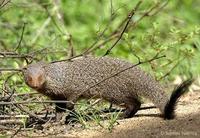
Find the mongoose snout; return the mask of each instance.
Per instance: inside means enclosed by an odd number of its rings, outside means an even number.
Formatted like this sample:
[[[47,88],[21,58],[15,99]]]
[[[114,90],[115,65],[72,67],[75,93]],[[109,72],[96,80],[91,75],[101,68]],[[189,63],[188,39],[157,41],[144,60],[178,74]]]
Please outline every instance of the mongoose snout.
[[[43,86],[46,80],[45,75],[45,71],[43,67],[41,66],[37,66],[37,67],[33,65],[34,66],[29,66],[29,67],[25,69],[24,73],[25,73],[24,75],[26,84],[32,88],[38,90],[36,89],[41,89]]]

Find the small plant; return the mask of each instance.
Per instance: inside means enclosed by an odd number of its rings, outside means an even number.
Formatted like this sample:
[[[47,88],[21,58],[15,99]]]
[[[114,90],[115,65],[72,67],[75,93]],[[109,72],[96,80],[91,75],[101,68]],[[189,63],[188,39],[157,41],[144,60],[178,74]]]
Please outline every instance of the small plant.
[[[112,132],[112,130],[116,123],[117,124],[118,124],[117,119],[118,119],[120,114],[122,110],[122,108],[119,112],[115,112],[111,114],[107,128],[109,131],[110,132]]]

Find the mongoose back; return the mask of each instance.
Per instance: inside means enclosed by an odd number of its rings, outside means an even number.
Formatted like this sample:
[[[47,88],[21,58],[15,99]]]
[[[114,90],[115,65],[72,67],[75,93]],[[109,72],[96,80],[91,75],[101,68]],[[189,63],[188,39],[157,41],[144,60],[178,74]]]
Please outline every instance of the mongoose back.
[[[139,109],[141,104],[140,97],[144,97],[150,99],[160,110],[162,114],[165,119],[174,119],[174,109],[177,101],[180,96],[185,93],[192,82],[192,79],[185,81],[172,92],[171,96],[168,96],[161,85],[149,74],[143,71],[137,66],[122,72],[116,75],[113,75],[129,67],[133,66],[133,64],[116,58],[106,57],[83,57],[70,61],[51,63],[38,62],[38,63],[28,65],[26,69],[23,71],[26,84],[41,93],[49,97],[54,100],[66,100],[71,101],[74,103],[81,97],[86,98],[102,98],[110,102],[118,105],[120,104],[124,104],[125,110],[123,114],[125,118],[132,117]],[[74,108],[73,104],[65,104],[61,103],[56,105],[62,107],[57,109],[57,112],[62,112],[62,108],[66,108],[70,110]],[[114,77],[109,77],[112,75]]]

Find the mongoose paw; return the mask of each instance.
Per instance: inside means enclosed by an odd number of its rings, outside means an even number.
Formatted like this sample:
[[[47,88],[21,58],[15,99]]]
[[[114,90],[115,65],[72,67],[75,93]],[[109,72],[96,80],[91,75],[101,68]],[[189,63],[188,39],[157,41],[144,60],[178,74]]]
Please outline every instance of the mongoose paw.
[[[58,112],[60,113],[56,113],[56,122],[58,122],[62,124],[65,124],[66,118],[66,116],[65,112]]]

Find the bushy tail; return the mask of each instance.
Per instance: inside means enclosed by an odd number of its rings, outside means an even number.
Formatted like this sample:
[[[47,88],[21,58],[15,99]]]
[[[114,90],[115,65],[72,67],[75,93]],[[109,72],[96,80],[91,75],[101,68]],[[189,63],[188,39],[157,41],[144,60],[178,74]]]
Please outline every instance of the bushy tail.
[[[164,111],[164,119],[173,119],[175,117],[175,113],[174,112],[176,104],[178,100],[184,93],[188,91],[188,87],[191,85],[194,80],[193,79],[189,79],[187,80],[182,83],[175,89],[174,90],[171,95],[169,100],[166,105]]]

